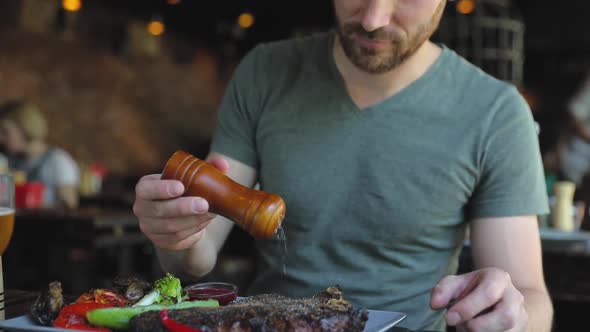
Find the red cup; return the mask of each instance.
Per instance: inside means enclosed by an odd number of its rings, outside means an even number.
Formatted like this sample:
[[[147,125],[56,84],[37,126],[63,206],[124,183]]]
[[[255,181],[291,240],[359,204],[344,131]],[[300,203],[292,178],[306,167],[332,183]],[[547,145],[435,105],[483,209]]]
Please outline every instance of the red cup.
[[[15,204],[16,208],[39,208],[43,206],[43,198],[45,187],[43,183],[37,182],[28,182],[24,184],[19,184],[15,185]]]

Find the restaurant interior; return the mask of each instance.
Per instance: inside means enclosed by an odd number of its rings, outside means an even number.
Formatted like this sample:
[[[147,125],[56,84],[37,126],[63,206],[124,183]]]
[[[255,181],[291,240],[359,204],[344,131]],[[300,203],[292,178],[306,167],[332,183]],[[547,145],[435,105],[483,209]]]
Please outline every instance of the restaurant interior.
[[[80,171],[74,203],[50,205],[44,203],[43,186],[12,167],[12,163],[0,159],[0,169],[14,175],[16,212],[13,235],[2,259],[7,319],[24,313],[39,290],[53,280],[61,280],[65,294],[80,294],[91,288],[108,287],[114,276],[131,275],[154,281],[164,275],[150,240],[141,232],[133,208],[136,184],[143,175],[160,173],[169,156],[181,149],[203,159],[207,154],[216,123],[217,110],[229,80],[243,56],[258,43],[303,36],[332,29],[335,20],[331,1],[155,0],[0,0],[0,105],[18,100],[40,112],[47,122],[46,142],[68,154]],[[555,210],[560,201],[554,186],[569,180],[560,160],[575,125],[568,107],[590,73],[590,37],[583,32],[590,30],[588,1],[476,0],[449,0],[434,40],[448,46],[491,75],[516,85],[530,106],[537,128],[552,213],[539,217],[545,277],[555,309],[554,331],[579,331],[590,308],[590,177],[580,178],[571,199],[569,220],[557,223]],[[234,227],[212,273],[195,281],[224,281],[246,288],[256,272],[254,240],[240,228]],[[468,240],[460,256],[460,272],[473,269]]]

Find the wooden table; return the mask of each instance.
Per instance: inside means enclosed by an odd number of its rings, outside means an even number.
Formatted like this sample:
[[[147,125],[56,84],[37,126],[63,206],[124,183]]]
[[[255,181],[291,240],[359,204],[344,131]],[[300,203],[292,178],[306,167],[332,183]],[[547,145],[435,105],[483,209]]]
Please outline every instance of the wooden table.
[[[33,291],[53,280],[61,280],[65,291],[71,293],[81,293],[92,287],[99,287],[110,282],[110,278],[119,275],[138,275],[150,280],[161,273],[150,242],[141,232],[136,218],[130,209],[87,208],[73,211],[61,210],[17,210],[15,226],[12,241],[3,257],[6,289],[24,289]]]
[[[565,232],[547,228],[540,229],[543,252],[545,253],[573,255],[590,257],[590,232],[584,231]]]
[[[36,298],[38,294],[31,292],[27,291],[15,290],[7,290],[5,293],[5,309],[6,319],[14,318],[28,313],[30,307],[33,302]]]

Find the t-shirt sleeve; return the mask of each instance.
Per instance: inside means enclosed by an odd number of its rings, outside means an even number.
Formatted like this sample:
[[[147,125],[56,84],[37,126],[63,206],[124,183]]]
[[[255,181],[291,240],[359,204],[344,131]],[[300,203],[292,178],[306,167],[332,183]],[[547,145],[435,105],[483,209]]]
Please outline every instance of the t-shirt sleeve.
[[[256,130],[257,122],[261,108],[261,91],[263,82],[262,71],[258,69],[260,45],[247,54],[239,64],[226,90],[218,112],[216,128],[212,139],[211,150],[228,156],[254,168],[258,167],[258,161],[256,145]]]
[[[80,182],[80,171],[78,165],[66,152],[58,151],[53,155],[52,166],[55,181],[54,179],[56,185],[70,185],[77,186]]]
[[[468,205],[468,213],[470,218],[519,216],[524,215],[540,215],[548,213],[548,201],[543,168],[537,136],[532,115],[527,103],[514,87],[499,96],[492,107],[492,111],[496,112],[490,123],[487,137],[483,142],[483,151],[480,164],[480,174],[474,194]]]

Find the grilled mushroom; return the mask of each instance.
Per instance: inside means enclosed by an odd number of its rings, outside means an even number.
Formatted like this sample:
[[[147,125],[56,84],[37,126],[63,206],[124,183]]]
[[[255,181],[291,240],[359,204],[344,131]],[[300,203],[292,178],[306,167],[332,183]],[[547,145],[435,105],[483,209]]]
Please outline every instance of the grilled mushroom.
[[[113,279],[113,284],[115,288],[129,300],[133,302],[136,302],[142,298],[145,294],[146,290],[151,289],[151,284],[141,279],[134,277],[117,277]]]
[[[64,305],[64,299],[62,293],[62,287],[60,281],[55,281],[50,283],[47,289],[44,289],[31,306],[30,312],[33,319],[39,323],[39,324],[48,326],[52,324],[53,320],[58,316],[59,312]]]

